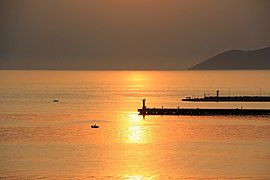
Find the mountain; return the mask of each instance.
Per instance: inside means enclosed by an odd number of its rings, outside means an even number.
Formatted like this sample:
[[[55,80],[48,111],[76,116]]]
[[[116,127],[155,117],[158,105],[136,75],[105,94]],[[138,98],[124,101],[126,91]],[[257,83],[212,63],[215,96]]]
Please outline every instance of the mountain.
[[[233,50],[224,52],[206,60],[188,69],[193,70],[243,70],[256,69],[260,70],[266,69],[270,69],[270,47],[269,47],[261,49],[245,51],[241,50]]]

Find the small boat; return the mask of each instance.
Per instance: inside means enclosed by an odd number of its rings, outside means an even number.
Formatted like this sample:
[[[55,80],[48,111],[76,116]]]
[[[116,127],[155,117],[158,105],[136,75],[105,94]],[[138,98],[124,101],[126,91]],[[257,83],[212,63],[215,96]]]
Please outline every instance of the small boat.
[[[95,124],[90,126],[92,127],[90,128],[99,128],[99,126]]]

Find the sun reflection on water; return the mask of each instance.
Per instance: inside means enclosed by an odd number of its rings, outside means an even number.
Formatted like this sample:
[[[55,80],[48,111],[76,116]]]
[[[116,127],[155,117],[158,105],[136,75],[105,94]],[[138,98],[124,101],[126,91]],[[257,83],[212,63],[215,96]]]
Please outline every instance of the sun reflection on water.
[[[128,129],[128,143],[142,143],[143,141],[144,130],[140,127],[142,126],[130,126]]]
[[[141,176],[127,176],[126,179],[129,180],[147,180],[145,179],[150,180],[153,178]]]
[[[126,143],[133,144],[142,144],[149,143],[151,140],[149,129],[147,126],[148,125],[144,123],[142,117],[137,115],[138,114],[129,114],[128,119],[126,130],[124,133]]]
[[[145,81],[147,78],[147,74],[139,71],[134,71],[136,72],[130,72],[127,76],[128,80],[130,81],[130,80],[134,82],[134,81],[139,82]]]
[[[134,113],[130,112],[129,114],[128,112],[128,117],[127,117],[129,124],[133,124],[132,123],[134,124],[137,123],[141,124],[142,122],[142,116],[140,116],[136,113]]]

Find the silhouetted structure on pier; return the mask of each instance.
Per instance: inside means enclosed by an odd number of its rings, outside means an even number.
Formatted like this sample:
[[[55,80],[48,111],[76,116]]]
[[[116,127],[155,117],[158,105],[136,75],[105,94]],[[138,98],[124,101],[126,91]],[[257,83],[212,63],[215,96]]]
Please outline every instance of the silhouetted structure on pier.
[[[215,96],[206,96],[206,94],[204,94],[204,97],[200,98],[195,98],[187,97],[181,100],[184,101],[201,102],[270,102],[270,96],[219,96],[219,90],[217,90],[217,95]]]

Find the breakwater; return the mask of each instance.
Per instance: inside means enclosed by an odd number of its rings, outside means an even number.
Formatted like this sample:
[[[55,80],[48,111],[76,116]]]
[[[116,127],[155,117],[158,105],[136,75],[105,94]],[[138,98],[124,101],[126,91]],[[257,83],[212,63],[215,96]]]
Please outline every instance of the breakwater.
[[[202,102],[270,102],[270,96],[235,96],[219,96],[219,90],[216,91],[216,96],[206,96],[206,94],[204,94],[204,97],[195,98],[187,97],[182,99],[182,101]]]
[[[145,104],[146,99],[143,99],[143,105],[141,109],[138,109],[139,115],[270,115],[270,109],[245,109],[241,108],[231,109],[208,109],[202,108],[204,109],[198,108],[151,108],[147,108]]]

